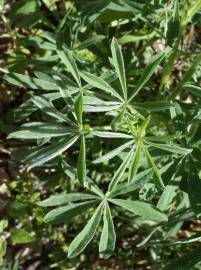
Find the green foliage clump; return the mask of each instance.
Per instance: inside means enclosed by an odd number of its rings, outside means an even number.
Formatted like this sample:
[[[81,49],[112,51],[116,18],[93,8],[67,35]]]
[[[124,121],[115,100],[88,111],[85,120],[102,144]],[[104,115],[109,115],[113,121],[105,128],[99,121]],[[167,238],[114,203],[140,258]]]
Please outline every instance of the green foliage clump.
[[[43,247],[49,252],[44,261],[40,261],[44,269],[92,269],[98,257],[111,261],[111,255],[121,265],[119,269],[147,269],[150,265],[155,269],[198,269],[201,259],[200,232],[193,231],[186,237],[179,238],[179,233],[195,224],[199,224],[201,215],[200,111],[201,105],[200,69],[201,57],[198,37],[192,33],[199,33],[201,1],[181,1],[177,0],[139,1],[122,0],[110,1],[69,1],[31,0],[4,4],[10,8],[4,11],[2,4],[1,14],[5,27],[13,43],[13,50],[5,62],[3,81],[11,90],[16,100],[18,91],[24,94],[21,101],[14,107],[10,116],[7,112],[1,121],[1,131],[8,137],[6,141],[13,153],[12,158],[21,167],[20,180],[13,179],[9,186],[11,193],[17,193],[16,199],[8,203],[6,210],[11,221],[8,228],[9,236],[3,235],[8,225],[6,219],[0,222],[0,263],[5,265],[6,239],[14,245],[27,244],[43,255]],[[150,257],[141,268],[138,264],[140,250],[147,251]],[[18,262],[14,262],[8,269],[18,269]],[[55,248],[49,251],[46,242],[50,243]],[[9,227],[14,219],[18,228]],[[120,241],[125,242],[125,247]]]

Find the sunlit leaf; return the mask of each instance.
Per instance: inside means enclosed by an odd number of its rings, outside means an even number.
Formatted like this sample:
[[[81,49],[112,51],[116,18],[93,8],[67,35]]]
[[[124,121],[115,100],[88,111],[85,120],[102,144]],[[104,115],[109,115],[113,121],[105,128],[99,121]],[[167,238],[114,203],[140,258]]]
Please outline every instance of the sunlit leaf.
[[[71,258],[75,257],[81,253],[89,243],[92,239],[100,222],[102,213],[102,209],[103,205],[101,203],[98,208],[96,210],[93,215],[88,222],[81,232],[77,235],[71,243],[68,250],[68,257]]]

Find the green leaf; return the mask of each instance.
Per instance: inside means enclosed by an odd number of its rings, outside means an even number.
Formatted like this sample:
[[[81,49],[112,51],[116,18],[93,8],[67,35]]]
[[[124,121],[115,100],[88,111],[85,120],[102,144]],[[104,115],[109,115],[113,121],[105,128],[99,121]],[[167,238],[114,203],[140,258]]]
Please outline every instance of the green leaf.
[[[22,244],[29,243],[35,241],[35,234],[33,232],[29,232],[24,229],[12,229],[11,232],[11,239],[14,244]]]
[[[186,16],[183,16],[182,21],[182,25],[185,27],[188,22],[192,20],[193,16],[201,9],[201,1],[199,0],[192,0],[187,3],[185,13],[187,14],[183,14]]]
[[[81,82],[79,72],[76,64],[72,55],[71,51],[67,49],[65,49],[65,52],[61,50],[57,50],[57,53],[62,62],[63,62],[69,71],[70,72],[77,83],[80,89],[81,87]]]
[[[84,112],[106,112],[118,110],[122,105],[120,104],[121,105],[117,104],[119,105],[94,105],[96,106],[90,105],[84,105],[84,109],[83,107]]]
[[[127,148],[131,145],[134,144],[134,140],[130,140],[132,141],[127,142],[124,144],[111,151],[99,158],[93,161],[93,163],[99,163],[104,162],[111,159],[116,156],[120,154],[123,150]]]
[[[49,198],[42,201],[36,204],[43,207],[51,206],[55,206],[71,202],[87,200],[92,200],[97,199],[99,198],[95,195],[82,193],[67,193],[69,194],[65,194],[53,195],[49,197]]]
[[[21,121],[25,119],[34,112],[37,111],[38,108],[36,107],[30,99],[28,99],[17,108],[14,111],[14,117],[16,122],[17,122]]]
[[[127,116],[127,122],[129,129],[133,136],[133,137],[137,138],[139,136],[138,131],[138,130],[135,126],[135,124],[134,126],[132,122]]]
[[[182,88],[188,91],[192,94],[198,97],[201,97],[201,87],[189,84],[184,84]]]
[[[17,73],[12,73],[4,75],[4,79],[9,82],[9,83],[19,87],[23,87],[33,89],[49,90],[47,91],[54,90],[59,90],[59,88],[56,83],[51,82],[53,81],[48,81],[43,79],[39,79],[25,75]]]
[[[0,222],[0,234],[3,233],[4,229],[7,228],[8,224],[8,220],[2,219]]]
[[[84,135],[81,135],[81,139],[80,148],[79,154],[77,167],[78,173],[78,180],[81,186],[84,186],[85,181],[86,177],[86,150],[85,139]]]
[[[173,239],[158,241],[152,241],[146,246],[157,245],[171,245],[186,244],[193,243],[201,240],[201,233],[197,233],[190,237],[178,239]]]
[[[1,14],[2,13],[3,13],[4,0],[0,0],[0,16]]]
[[[123,122],[124,117],[126,113],[126,108],[124,105],[122,109],[121,107],[121,109],[112,121],[111,125],[112,129],[116,130],[116,126]]]
[[[112,57],[113,63],[114,66],[118,76],[122,89],[124,99],[127,100],[127,92],[126,81],[125,70],[123,56],[119,45],[116,39],[114,38],[113,38],[111,46]]]
[[[151,61],[147,66],[144,71],[141,77],[141,78],[138,83],[134,93],[133,94],[129,99],[129,102],[133,99],[144,86],[149,80],[158,67],[159,65],[165,57],[167,53],[168,51],[169,53],[169,49],[166,50],[166,51],[158,53],[158,54],[153,57]]]
[[[7,245],[7,243],[5,239],[1,238],[0,239],[0,264],[1,266],[1,261],[4,255],[5,256],[6,255]]]
[[[106,106],[122,106],[122,102],[118,101],[106,101],[95,96],[90,96],[84,95],[86,96],[83,96],[84,101],[84,105],[88,105],[97,106],[101,105]],[[92,92],[91,92],[90,94],[96,94]],[[88,86],[87,84],[86,89]]]
[[[146,130],[150,122],[151,118],[150,114],[143,122],[141,127],[140,130],[140,137],[143,138],[146,134]]]
[[[117,110],[122,107],[122,103],[114,101],[106,101],[96,97],[87,96],[83,96],[84,107],[84,111],[87,112],[107,112]]]
[[[181,137],[181,133],[177,133],[173,135],[152,136],[147,136],[145,137],[146,141],[157,142],[170,142],[174,140],[179,139]]]
[[[103,35],[97,35],[93,36],[85,40],[77,47],[76,46],[76,50],[82,50],[87,48],[98,43],[104,39],[107,38]]]
[[[90,131],[90,134],[100,137],[107,138],[133,138],[133,136],[127,134],[115,132],[103,131]]]
[[[135,109],[151,111],[158,111],[171,109],[170,108],[174,105],[169,102],[165,101],[154,101],[152,102],[136,103],[135,102],[131,103],[133,105]]]
[[[179,2],[180,1],[176,0],[174,6],[173,14],[171,19],[168,24],[168,28],[166,36],[167,43],[169,46],[173,46],[175,41],[179,36],[180,32],[180,24],[179,7]]]
[[[159,221],[167,221],[168,219],[166,214],[162,213],[159,209],[152,205],[144,202],[139,201],[135,201],[118,199],[110,199],[108,200],[115,204],[126,209],[131,212],[144,218],[145,219]]]
[[[138,32],[136,33],[131,35],[127,34],[122,36],[122,37],[118,39],[118,42],[121,44],[127,44],[133,42],[133,43],[143,40],[149,40],[155,37],[156,35],[157,37],[157,32],[155,31],[151,31],[153,32],[148,33],[150,32],[145,33],[147,32],[139,33]]]
[[[102,214],[102,210],[103,204],[101,203],[94,213],[93,215],[88,222],[81,232],[76,236],[72,242],[69,247],[68,253],[68,257],[71,258],[78,256],[86,247],[92,239],[96,231],[101,219]]]
[[[163,268],[161,269],[164,270],[187,270],[192,269],[193,266],[199,262],[200,262],[201,258],[201,246],[200,246],[192,251],[188,251],[187,254],[186,254],[178,259],[177,259]]]
[[[75,103],[74,107],[78,123],[81,125],[82,125],[82,121],[83,107],[83,95],[84,94],[80,93],[75,102]]]
[[[41,147],[37,150],[30,154],[25,160],[28,164],[29,169],[34,168],[34,167],[43,165],[43,164],[61,154],[73,145],[77,140],[79,136],[75,136],[75,137],[72,138],[72,137],[65,139],[65,140],[54,145],[47,146],[43,147]]]
[[[148,161],[149,165],[153,170],[153,176],[155,180],[156,185],[161,188],[164,189],[162,188],[166,188],[165,187],[160,174],[156,165],[149,152],[145,146],[143,144],[143,150]]]
[[[64,115],[53,106],[53,104],[44,98],[39,96],[33,96],[31,100],[32,100],[35,105],[45,113],[56,119],[57,119],[62,122],[69,122],[66,116]]]
[[[99,244],[99,252],[100,258],[108,259],[112,254],[112,253],[115,248],[116,236],[113,221],[108,203],[106,202],[104,210],[104,214],[103,221],[104,222],[102,231]]]
[[[152,176],[152,169],[147,169],[149,170],[145,170],[135,176],[131,181],[131,183],[121,183],[117,185],[115,189],[108,193],[108,197],[115,197],[123,194],[127,194],[130,192],[132,192],[137,189],[143,187],[145,183],[149,182]]]
[[[157,207],[162,211],[166,211],[172,206],[172,202],[174,198],[176,195],[176,190],[178,189],[178,185],[175,184],[175,179],[173,179],[172,182],[167,185],[164,190],[160,197],[159,202],[158,200]]]
[[[15,219],[21,219],[25,218],[25,217],[28,213],[27,214],[27,209],[26,205],[16,200],[12,201],[10,201],[7,206],[7,211],[9,215],[10,216]]]
[[[64,159],[61,161],[61,166],[64,172],[70,179],[73,183],[76,181],[77,177],[77,169],[68,164]]]
[[[95,205],[96,201],[92,200],[93,201],[89,201],[80,203],[72,204],[65,206],[57,208],[49,212],[48,213],[44,218],[44,222],[48,223],[52,223],[56,224],[65,222],[70,220],[74,217],[82,213],[89,208],[93,207]]]
[[[197,216],[200,217],[201,217],[201,180],[199,177],[197,167],[196,169],[195,165],[191,159],[190,170],[189,169],[188,183],[188,193],[190,202],[192,209]]]
[[[54,0],[42,0],[42,1],[50,11],[56,11],[57,9],[57,8],[56,4]]]
[[[48,123],[36,122],[32,122],[21,126],[21,127],[19,131],[16,131],[9,134],[8,138],[13,138],[30,139],[49,138],[53,137],[64,136],[64,135],[73,133],[78,132],[78,129],[72,127],[64,126],[57,124]]]
[[[37,11],[39,6],[39,3],[37,1],[33,0],[21,0],[21,1],[13,3],[13,4],[10,11],[10,16],[12,16],[16,17],[17,15],[19,16],[26,15],[30,15]]]
[[[115,173],[109,185],[108,191],[112,191],[121,179],[125,171],[128,166],[128,164],[129,164],[133,153],[135,148],[135,145],[134,145],[120,166]]]
[[[88,177],[86,177],[85,184],[84,182],[86,188],[90,189],[89,190],[102,198],[104,198],[104,194],[100,189],[94,182],[93,180]]]
[[[89,84],[95,87],[96,88],[103,90],[110,93],[112,95],[116,97],[120,100],[122,101],[122,97],[105,81],[100,77],[94,75],[88,72],[83,71],[83,72],[80,73],[81,77]]]
[[[132,179],[134,179],[135,175],[136,176],[139,164],[141,153],[141,144],[139,141],[136,146],[136,148],[133,154],[132,161],[132,163],[130,167],[129,174],[128,183],[131,183]]]
[[[183,155],[187,155],[191,153],[193,149],[189,149],[178,146],[180,145],[175,144],[171,143],[173,144],[167,144],[147,142],[149,145],[166,151],[169,152],[176,154]]]

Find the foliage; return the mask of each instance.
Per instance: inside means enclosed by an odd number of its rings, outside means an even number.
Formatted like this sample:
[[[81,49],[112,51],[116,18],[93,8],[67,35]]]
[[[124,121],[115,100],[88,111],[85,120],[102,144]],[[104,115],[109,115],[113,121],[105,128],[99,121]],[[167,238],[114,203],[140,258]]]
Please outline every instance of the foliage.
[[[9,156],[19,169],[15,176],[11,172],[11,181],[6,183],[8,190],[5,209],[7,217],[0,222],[0,264],[6,269],[23,269],[27,262],[17,260],[18,256],[13,256],[15,260],[9,266],[6,256],[6,245],[17,247],[21,245],[29,247],[29,254],[40,253],[40,258],[35,262],[43,269],[111,269],[100,262],[97,268],[98,256],[111,263],[113,257],[116,262],[112,269],[156,269],[198,269],[201,261],[200,248],[200,228],[192,230],[200,223],[201,210],[200,147],[200,66],[201,58],[199,41],[201,1],[160,0],[146,1],[115,0],[111,1],[81,1],[21,0],[1,3],[0,15],[3,21],[6,34],[2,38],[10,38],[3,69],[3,85],[8,89],[5,95],[8,100],[8,105],[2,107],[3,116],[1,122],[2,139],[6,138],[5,143],[1,143],[3,149],[8,148]],[[140,249],[148,254],[144,265],[140,266],[141,256]],[[185,229],[191,233],[178,237]]]

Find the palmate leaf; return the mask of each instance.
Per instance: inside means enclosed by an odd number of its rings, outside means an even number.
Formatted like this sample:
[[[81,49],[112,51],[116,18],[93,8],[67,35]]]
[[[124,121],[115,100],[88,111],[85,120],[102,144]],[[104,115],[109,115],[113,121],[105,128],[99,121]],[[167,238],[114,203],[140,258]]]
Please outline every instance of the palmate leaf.
[[[121,86],[123,94],[124,99],[127,100],[127,92],[126,81],[125,70],[123,56],[119,45],[116,39],[114,37],[111,44],[111,48],[113,64],[117,73]]]
[[[25,160],[25,161],[28,165],[28,167],[29,169],[34,168],[34,167],[43,165],[43,164],[61,154],[73,145],[77,140],[79,136],[75,136],[73,137],[69,137],[61,142],[59,142],[54,145],[40,147],[35,151],[28,156]]]
[[[52,223],[56,224],[57,223],[61,223],[70,220],[74,217],[82,213],[86,210],[91,207],[93,207],[96,205],[97,201],[93,200],[90,201],[73,204],[57,208],[49,212],[48,213],[44,218],[44,221],[47,223]]]
[[[101,258],[107,259],[111,256],[113,251],[115,248],[116,236],[113,221],[108,203],[106,202],[105,204],[103,220],[103,227],[100,239],[99,246],[99,254]]]
[[[68,257],[71,258],[75,257],[81,253],[89,243],[92,239],[96,231],[101,219],[102,213],[103,203],[101,203],[96,210],[93,215],[88,222],[81,232],[76,236],[70,245],[68,251]]]
[[[88,200],[94,200],[100,198],[97,196],[92,194],[78,193],[66,193],[68,194],[63,194],[53,195],[49,197],[50,198],[44,200],[37,203],[38,205],[44,207],[51,206],[55,206],[65,204],[70,202],[74,202]]]
[[[78,132],[79,130],[73,127],[59,125],[59,124],[46,123],[40,122],[32,122],[21,126],[20,130],[18,131],[13,132],[9,134],[8,138],[9,138],[31,139],[48,138],[55,137],[64,136],[64,135]]]
[[[145,219],[159,221],[167,221],[168,219],[166,214],[162,213],[159,209],[152,205],[144,202],[139,201],[135,201],[119,199],[109,199],[109,201],[121,207],[126,209],[131,212],[144,218]]]

